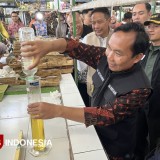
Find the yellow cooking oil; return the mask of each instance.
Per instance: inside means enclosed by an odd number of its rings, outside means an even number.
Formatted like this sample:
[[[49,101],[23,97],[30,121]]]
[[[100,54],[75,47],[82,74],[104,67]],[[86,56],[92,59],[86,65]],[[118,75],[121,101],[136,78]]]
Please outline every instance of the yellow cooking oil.
[[[45,147],[45,139],[44,128],[44,124],[42,119],[35,119],[31,118],[31,122],[32,134],[32,140],[34,140],[34,150],[39,151],[44,151]]]

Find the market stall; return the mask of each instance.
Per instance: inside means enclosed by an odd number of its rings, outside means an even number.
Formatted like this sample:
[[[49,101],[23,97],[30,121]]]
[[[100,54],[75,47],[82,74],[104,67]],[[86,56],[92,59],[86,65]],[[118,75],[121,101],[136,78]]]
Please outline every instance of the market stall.
[[[68,120],[60,118],[45,120],[44,123],[44,128],[46,139],[50,140],[52,144],[52,148],[51,148],[50,152],[45,155],[38,157],[33,156],[29,153],[30,147],[20,147],[20,157],[16,157],[17,146],[3,146],[0,150],[0,159],[5,160],[32,160],[36,159],[43,160],[75,160],[87,160],[91,159],[96,160],[99,158],[102,160],[108,160],[102,146],[96,133],[93,127],[86,128],[84,124],[82,124]],[[18,95],[5,95],[3,100],[0,104],[0,128],[1,134],[5,135],[4,136],[4,141],[14,139],[18,139],[18,134],[19,136],[20,131],[23,131],[23,139],[27,140],[31,139],[31,129],[29,117],[26,110],[27,103],[27,94],[20,94]],[[64,105],[69,106],[80,107],[84,107],[84,104],[82,100],[76,85],[71,75],[69,74],[63,74],[62,77],[59,88],[61,94],[61,98]],[[48,93],[42,93],[43,100],[49,102],[53,103],[53,99],[52,94]],[[55,88],[50,88],[49,91],[53,92]]]

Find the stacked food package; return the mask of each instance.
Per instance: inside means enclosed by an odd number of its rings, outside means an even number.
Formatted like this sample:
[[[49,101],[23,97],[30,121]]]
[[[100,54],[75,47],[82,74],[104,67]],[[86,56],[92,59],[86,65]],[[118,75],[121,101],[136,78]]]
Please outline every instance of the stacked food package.
[[[73,70],[73,59],[72,59],[69,57],[62,54],[60,54],[57,52],[50,52],[52,53],[48,53],[45,57],[44,56],[41,60],[38,66],[38,70],[36,74],[36,75],[41,77],[41,85],[42,87],[47,86],[58,86],[60,82],[61,76],[61,74],[66,73],[71,73]],[[13,51],[14,57],[10,57],[7,62],[11,69],[12,68],[19,77],[18,78],[12,77],[6,77],[0,78],[0,83],[3,84],[21,85],[25,84],[25,75],[22,71],[20,56],[20,45],[18,41],[16,41],[13,45]],[[7,81],[4,80],[6,79]]]

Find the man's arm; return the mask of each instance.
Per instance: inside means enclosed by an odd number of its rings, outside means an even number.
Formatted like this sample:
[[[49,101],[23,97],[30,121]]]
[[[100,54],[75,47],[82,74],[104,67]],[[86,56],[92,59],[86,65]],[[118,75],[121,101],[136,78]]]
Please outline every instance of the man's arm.
[[[126,118],[127,117],[132,116],[135,112],[136,114],[137,109],[144,106],[151,92],[151,89],[136,89],[138,90],[134,90],[127,94],[119,97],[117,98],[116,99],[113,104],[107,104],[103,106],[96,108],[98,107],[88,107],[84,108],[85,116],[85,122],[86,126],[94,125],[105,126],[109,125],[114,124]]]
[[[58,105],[42,102],[36,102],[38,103],[33,103],[29,105],[28,106],[28,113],[32,115],[32,118],[41,119],[49,119],[59,117],[72,120],[75,121],[83,123],[85,122],[84,117],[84,108],[80,108],[68,107],[62,105]]]
[[[66,51],[68,51],[70,57],[77,59],[84,62],[85,63],[90,66],[94,68],[95,70],[97,67],[97,63],[98,65],[100,58],[101,60],[101,57],[105,55],[106,48],[93,46],[94,45],[89,45],[82,43],[80,43],[74,40],[70,39],[68,39],[67,42],[67,46]]]
[[[52,51],[65,52],[63,51],[68,52],[69,56],[73,58],[75,58],[82,61],[91,66],[94,68],[96,68],[97,64],[98,64],[100,59],[105,53],[106,48],[92,46],[77,42],[77,41],[71,39],[66,39],[62,38],[55,40],[51,41],[35,40],[36,41],[25,42],[21,43],[21,55],[24,57],[28,57],[32,56],[34,57],[34,61],[33,65],[28,68],[31,69],[38,65],[39,62],[42,57],[48,53]]]
[[[143,107],[151,91],[150,89],[141,89],[137,90],[134,90],[131,92],[127,94],[116,99],[114,103],[112,104],[106,104],[105,106],[99,107],[91,107],[77,108],[51,104],[42,102],[33,103],[28,106],[28,113],[32,115],[33,118],[42,119],[48,119],[57,117],[61,117],[67,119],[87,124],[85,125],[87,126],[94,125],[105,126],[117,123],[125,118],[130,116],[134,114],[137,110],[139,107]]]

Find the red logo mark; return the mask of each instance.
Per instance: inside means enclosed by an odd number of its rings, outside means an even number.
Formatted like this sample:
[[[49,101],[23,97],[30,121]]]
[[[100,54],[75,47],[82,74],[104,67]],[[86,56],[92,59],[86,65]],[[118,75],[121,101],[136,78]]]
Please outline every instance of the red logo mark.
[[[0,134],[0,150],[3,146],[4,142],[4,135],[2,134]]]

